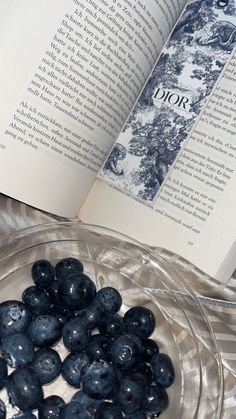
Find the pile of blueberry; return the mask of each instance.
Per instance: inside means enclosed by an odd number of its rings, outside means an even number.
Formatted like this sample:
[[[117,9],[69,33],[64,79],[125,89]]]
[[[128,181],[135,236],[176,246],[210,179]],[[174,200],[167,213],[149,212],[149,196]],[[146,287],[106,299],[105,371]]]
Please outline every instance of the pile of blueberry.
[[[54,267],[48,260],[39,260],[32,265],[32,277],[34,284],[23,291],[22,300],[8,300],[0,303],[0,340],[1,344],[0,373],[0,389],[6,387],[10,403],[19,409],[19,413],[15,414],[11,419],[36,419],[35,409],[39,419],[141,419],[158,417],[168,406],[168,395],[166,389],[174,382],[175,374],[172,362],[168,354],[160,353],[157,343],[150,337],[155,328],[155,317],[150,309],[140,306],[130,307],[123,316],[119,312],[122,302],[121,294],[113,287],[108,286],[97,290],[93,281],[84,272],[83,265],[78,259],[70,257],[60,260]],[[60,374],[70,387],[76,389],[70,401],[66,403],[60,396],[54,395],[44,398],[44,386],[56,379]],[[53,347],[61,338],[69,353],[62,362],[59,353]],[[6,419],[6,406],[0,399],[0,419]]]

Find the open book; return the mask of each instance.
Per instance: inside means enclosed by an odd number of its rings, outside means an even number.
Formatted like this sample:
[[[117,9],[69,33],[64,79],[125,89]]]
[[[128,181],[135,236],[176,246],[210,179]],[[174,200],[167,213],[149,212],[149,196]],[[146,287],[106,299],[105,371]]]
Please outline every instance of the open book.
[[[226,282],[236,265],[236,224],[235,219],[236,197],[234,192],[236,183],[236,56],[234,52],[236,41],[236,0],[164,0],[65,0],[61,2],[54,0],[1,0],[0,5],[0,83],[1,87],[0,142],[0,192],[48,212],[71,218],[77,215],[83,221],[98,224],[120,231],[150,245],[166,248],[186,258],[207,273]]]

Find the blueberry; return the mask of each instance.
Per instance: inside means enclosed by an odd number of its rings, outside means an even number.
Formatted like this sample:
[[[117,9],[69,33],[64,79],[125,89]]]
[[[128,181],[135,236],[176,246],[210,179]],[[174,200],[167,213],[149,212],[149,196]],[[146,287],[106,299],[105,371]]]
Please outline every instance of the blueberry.
[[[134,365],[130,370],[131,373],[138,373],[142,374],[143,378],[149,386],[152,383],[153,379],[152,375],[152,371],[149,363],[147,363],[142,360],[141,360],[135,364]]]
[[[89,419],[88,413],[87,413],[82,405],[82,404],[75,402],[70,402],[66,404],[60,409],[60,412],[59,419]]]
[[[70,310],[64,307],[59,304],[55,305],[50,309],[50,314],[57,318],[62,326],[71,318],[73,314],[72,313]]]
[[[91,336],[86,349],[87,352],[93,360],[97,360],[102,359],[106,361],[110,361],[110,356],[109,347],[111,343],[110,339],[107,337],[100,334],[95,334]]]
[[[137,336],[141,339],[146,339],[152,334],[155,329],[155,319],[154,315],[151,310],[145,307],[139,306],[130,308],[125,314],[124,317],[124,322],[126,329],[126,333]]]
[[[55,276],[55,271],[53,267],[49,261],[45,260],[38,260],[33,264],[31,272],[32,278],[34,282],[38,287],[46,289],[49,287]]]
[[[82,367],[83,367],[89,363],[90,363],[91,359],[86,353],[70,353],[64,360],[62,366],[62,375],[65,380],[71,385],[76,388],[80,388],[80,374]]]
[[[83,264],[77,259],[72,257],[68,257],[61,260],[55,265],[56,278],[59,280],[63,280],[68,277],[71,273],[82,273],[83,271]]]
[[[0,391],[5,385],[5,384],[8,373],[7,363],[5,359],[0,358]]]
[[[147,396],[147,391],[148,387],[146,382],[142,374],[138,373],[134,373],[125,375],[120,379],[119,383],[119,387],[115,395],[115,400],[119,405],[124,413],[131,413],[141,410],[144,398]]]
[[[26,330],[31,320],[31,314],[28,308],[21,301],[13,300],[9,300],[0,304],[0,338],[5,337],[13,333],[20,332],[24,333]]]
[[[165,388],[166,388],[170,387],[173,383],[175,379],[175,373],[173,365],[171,359],[167,354],[162,353],[158,353],[154,355],[153,356],[150,362],[151,367],[153,376],[153,379],[155,383]]]
[[[114,389],[116,385],[116,375],[115,370],[112,365],[105,361],[101,360],[99,361],[93,361],[92,363],[88,364],[82,368],[81,373],[81,386],[83,390],[89,397],[97,399],[102,399],[107,397]]]
[[[40,405],[38,409],[38,418],[41,419],[59,419],[60,415],[60,411],[61,409],[65,404],[64,400],[60,397],[56,395],[51,395],[43,400]]]
[[[60,302],[66,307],[71,310],[76,310],[84,308],[89,305],[94,298],[95,297],[96,289],[94,282],[86,275],[82,273],[72,274],[60,285],[59,290],[59,294]]]
[[[20,410],[25,411],[32,410],[38,408],[43,399],[43,392],[42,387],[35,373],[28,367],[19,367],[11,373],[8,377],[6,385],[10,403],[14,406],[17,406]]]
[[[169,403],[168,395],[165,389],[157,385],[151,385],[148,390],[148,394],[144,401],[142,411],[148,416],[152,417],[157,416],[164,411],[168,407]]]
[[[116,337],[111,344],[110,349],[111,358],[115,365],[125,368],[131,368],[135,363],[139,361],[141,356],[142,350],[142,346],[141,341],[137,338],[127,334]]]
[[[101,302],[102,305],[106,314],[113,314],[117,312],[120,308],[122,304],[122,298],[119,292],[119,291],[112,287],[108,286],[109,287],[104,287],[99,290],[98,291],[95,298],[97,301]]]
[[[28,335],[36,346],[41,347],[47,347],[51,346],[60,339],[62,332],[62,328],[59,319],[51,315],[46,314],[44,315],[39,315],[34,317],[30,323],[27,331]]]
[[[147,417],[144,413],[139,411],[140,412],[136,412],[129,414],[125,415],[125,419],[147,419]]]
[[[122,411],[120,407],[111,402],[103,402],[99,407],[94,417],[96,419],[122,419],[123,417]]]
[[[148,363],[151,359],[153,355],[159,352],[159,348],[157,342],[152,339],[144,339],[142,342],[144,350],[143,351],[143,355],[142,355],[145,362],[146,360]]]
[[[29,337],[22,333],[15,333],[8,336],[3,339],[1,347],[2,357],[5,359],[9,366],[14,368],[25,365],[32,361],[34,353],[34,345]]]
[[[125,333],[125,327],[124,323],[123,318],[121,315],[114,313],[116,314],[111,314],[104,317],[103,318],[98,328],[101,334],[102,334],[109,337],[116,337],[120,335]]]
[[[75,316],[86,321],[91,329],[95,328],[101,323],[104,312],[103,308],[100,302],[95,300],[93,300],[87,307],[81,310],[79,310],[75,312]]]
[[[57,280],[53,280],[50,284],[48,288],[47,287],[47,292],[50,298],[51,303],[56,305],[60,303],[59,296],[59,290],[60,282]]]
[[[84,408],[88,413],[90,415],[91,419],[93,418],[99,406],[103,401],[103,399],[95,399],[88,396],[83,390],[78,390],[73,396],[71,400],[72,401],[78,402],[82,404]]]
[[[26,288],[23,293],[22,295],[22,299],[26,306],[30,311],[33,315],[45,314],[48,313],[51,303],[50,299],[48,295],[45,290],[36,286],[31,286],[27,288]]]
[[[166,389],[174,382],[175,374],[171,360],[166,354],[159,354],[158,344],[150,338],[156,326],[154,314],[146,307],[138,306],[130,308],[123,317],[118,312],[122,304],[121,294],[114,287],[108,286],[97,291],[95,283],[83,271],[83,265],[77,258],[69,257],[59,261],[54,268],[48,260],[38,260],[32,267],[32,277],[35,285],[25,289],[22,295],[22,301],[10,300],[0,304],[0,347],[3,355],[16,370],[9,375],[6,360],[0,358],[0,390],[5,384],[10,403],[22,410],[12,419],[33,419],[37,417],[29,411],[38,409],[38,419],[145,419],[159,416],[168,406],[169,401]],[[55,395],[43,399],[43,385],[49,383],[60,374],[69,385],[79,389],[67,404],[60,397]],[[61,337],[65,346],[70,352],[62,362],[58,353],[51,348]],[[6,419],[6,409],[0,402],[0,419]]]
[[[12,419],[37,419],[37,418],[33,413],[29,412],[21,412],[17,414],[13,416],[12,415]]]
[[[43,348],[36,351],[33,358],[31,365],[30,365],[33,370],[37,376],[41,384],[46,384],[52,381],[59,375],[61,371],[62,363],[59,354],[54,349],[50,348]]]
[[[90,336],[90,330],[87,323],[84,321],[82,321],[77,318],[71,318],[63,327],[62,334],[64,346],[65,345],[70,351],[75,352],[79,352],[83,350],[87,346]]]
[[[4,402],[0,399],[0,419],[6,419],[6,407]]]

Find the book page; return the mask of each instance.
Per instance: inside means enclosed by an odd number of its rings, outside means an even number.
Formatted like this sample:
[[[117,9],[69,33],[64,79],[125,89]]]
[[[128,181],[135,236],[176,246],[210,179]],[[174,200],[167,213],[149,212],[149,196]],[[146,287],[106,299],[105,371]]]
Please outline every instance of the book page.
[[[141,138],[142,130],[137,137],[138,149],[142,156],[143,170],[138,173],[146,180],[141,189],[137,172],[133,171],[133,194],[126,189],[120,189],[120,180],[109,185],[99,178],[87,199],[80,216],[82,220],[104,225],[123,232],[148,244],[166,248],[186,258],[207,273],[226,283],[235,267],[236,235],[234,217],[236,199],[233,191],[236,183],[236,173],[235,136],[236,74],[235,70],[236,56],[234,49],[236,41],[235,8],[230,3],[224,13],[224,18],[212,24],[213,33],[208,32],[208,42],[204,42],[204,49],[209,48],[208,57],[201,54],[199,48],[195,53],[195,67],[190,55],[186,55],[191,66],[192,84],[194,88],[194,77],[199,77],[201,82],[207,73],[206,88],[194,89],[193,100],[189,95],[190,89],[185,96],[189,101],[185,101],[187,107],[199,110],[199,105],[207,99],[200,112],[200,116],[191,125],[186,139],[186,127],[189,128],[189,117],[185,117],[188,123],[181,126],[181,120],[177,119],[173,130],[172,112],[176,112],[176,107],[169,114],[169,127],[163,115],[156,127],[150,126],[149,131],[156,135],[160,125],[167,140],[165,145],[162,140],[162,156],[168,154],[164,146],[180,142],[177,157],[168,169],[163,179],[161,179],[160,163],[155,152],[155,136],[149,136],[149,143]],[[121,171],[125,169],[124,152],[117,164],[113,164],[113,179],[115,178],[114,171],[118,171],[116,177],[123,177]],[[92,210],[93,201],[99,196],[103,205],[95,215]],[[228,54],[228,62],[220,73],[220,62]],[[219,28],[225,37],[214,42]],[[214,70],[218,68],[218,81],[213,85]],[[154,95],[159,95],[163,86],[154,87]],[[149,147],[149,153],[141,151],[151,143],[154,150]],[[211,94],[207,95],[210,84],[212,89]],[[132,124],[124,128],[123,136],[126,128],[131,130]],[[214,55],[217,59],[218,67],[215,63]],[[141,191],[143,195],[138,195],[137,191]],[[177,101],[177,95],[172,97]],[[136,124],[136,134],[139,129]],[[104,170],[108,171],[105,163]],[[135,140],[131,145],[135,147]],[[150,164],[144,164],[145,160]]]
[[[0,145],[1,160],[0,171],[0,191],[22,201],[50,212],[69,217],[74,216],[92,184],[97,173],[101,167],[111,146],[119,133],[161,49],[185,2],[169,0],[162,6],[157,0],[153,0],[144,5],[141,1],[121,0],[67,0],[61,3],[55,0],[49,1],[23,0],[19,2],[15,0],[3,7],[4,17],[0,30],[0,53],[2,65],[0,71],[0,84],[1,88]]]

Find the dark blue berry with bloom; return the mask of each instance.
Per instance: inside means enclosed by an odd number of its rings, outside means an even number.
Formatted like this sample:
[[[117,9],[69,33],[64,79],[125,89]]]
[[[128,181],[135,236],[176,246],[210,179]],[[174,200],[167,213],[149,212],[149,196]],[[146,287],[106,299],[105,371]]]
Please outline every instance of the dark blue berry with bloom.
[[[74,273],[69,276],[59,287],[59,298],[61,303],[66,307],[71,310],[75,310],[82,309],[86,307],[91,303],[95,296],[96,292],[96,288],[94,282],[86,275],[82,273]]]
[[[170,357],[167,354],[163,353],[158,353],[153,356],[150,362],[153,376],[153,379],[155,383],[165,388],[166,388],[170,387],[173,383],[175,379],[175,373],[174,369],[173,364]]]
[[[62,334],[62,327],[59,319],[51,315],[46,314],[44,315],[39,315],[33,318],[29,325],[27,332],[30,338],[36,346],[41,347],[50,347],[60,339]]]
[[[4,402],[2,402],[4,401],[0,399],[0,419],[6,419],[6,407]]]
[[[90,329],[86,321],[81,321],[81,320],[77,318],[71,318],[63,327],[62,334],[63,342],[67,349],[68,349],[73,352],[79,352],[85,349],[85,348],[88,344],[90,337]]]
[[[62,365],[61,359],[57,351],[51,348],[43,348],[36,351],[33,358],[31,365],[30,365],[36,374],[41,384],[45,384],[49,383],[55,379],[59,375],[61,371]]]
[[[47,289],[49,287],[55,276],[55,272],[54,268],[50,262],[42,259],[37,261],[33,264],[31,272],[32,278],[35,284],[36,285],[41,288]]]
[[[81,386],[83,390],[88,396],[96,399],[100,399],[107,398],[111,392],[115,389],[117,383],[116,380],[116,375],[114,367],[106,361],[101,360],[99,361],[95,361],[89,364],[82,368],[81,373]]]
[[[23,293],[22,295],[22,299],[26,306],[30,311],[33,315],[45,314],[49,311],[51,304],[50,298],[49,296],[44,289],[40,288],[36,286],[31,286],[27,288],[26,288]]]
[[[74,315],[79,318],[86,321],[91,329],[93,329],[100,325],[101,322],[104,315],[104,312],[102,304],[98,301],[94,300],[85,308],[74,312]]]
[[[110,350],[111,358],[114,364],[125,369],[130,368],[141,359],[142,349],[142,345],[141,341],[137,338],[128,334],[124,334],[114,339],[115,340],[111,343]]]
[[[15,300],[8,300],[0,304],[0,339],[14,333],[20,332],[24,333],[26,330],[31,320],[31,314],[29,310],[23,302]]]
[[[89,419],[88,416],[84,410],[84,408],[82,405],[82,404],[75,402],[70,402],[66,404],[60,409],[60,412],[59,419]]]
[[[61,409],[65,404],[64,400],[59,396],[55,395],[51,395],[43,400],[40,405],[38,409],[38,418],[41,419],[59,419],[60,415],[60,411]]]
[[[70,353],[64,360],[62,366],[62,375],[65,380],[72,386],[76,388],[80,388],[80,381],[81,369],[86,365],[91,362],[91,359],[88,354],[80,352],[75,352],[77,353]]]
[[[6,360],[2,358],[0,358],[0,391],[5,385],[6,379],[8,375],[8,371],[7,364]]]
[[[37,418],[33,413],[29,412],[21,412],[17,414],[12,416],[12,419],[37,419]]]
[[[146,339],[154,332],[155,328],[155,318],[153,312],[149,309],[145,307],[140,306],[136,306],[131,308],[125,313],[124,318],[124,322],[126,329],[126,333],[137,336],[141,339]]]
[[[104,287],[99,290],[98,291],[95,298],[98,301],[102,304],[104,311],[107,315],[116,313],[120,308],[122,303],[122,298],[118,290],[117,290],[113,287],[107,286],[109,287]]]
[[[1,349],[2,356],[6,361],[10,367],[17,368],[17,367],[26,365],[32,361],[34,354],[34,347],[33,343],[30,338],[26,335],[22,333],[15,333],[4,338],[2,342]]]
[[[147,395],[148,387],[147,383],[144,378],[143,375],[137,372],[138,373],[128,374],[124,375],[120,380],[117,392],[115,392],[115,400],[119,405],[124,413],[131,413],[139,411],[142,407],[143,401]]]
[[[20,410],[25,411],[36,409],[38,408],[43,399],[43,390],[41,385],[36,375],[31,368],[27,367],[19,367],[11,373],[8,377],[6,385],[8,395],[10,402],[13,406],[17,406]]]
[[[142,341],[143,347],[143,357],[144,361],[148,362],[151,360],[152,356],[159,352],[159,348],[157,343],[153,339],[147,338],[149,339],[145,339]]]
[[[101,334],[94,334],[90,337],[86,351],[93,360],[100,360],[102,359],[106,361],[110,361],[111,358],[109,349],[110,347],[111,341],[108,337],[104,336]]]
[[[116,313],[115,314],[111,314],[104,317],[103,318],[99,326],[98,326],[100,333],[106,336],[113,338],[125,333],[125,325],[122,316]]]
[[[101,403],[96,413],[94,418],[97,419],[122,419],[123,417],[122,411],[120,407],[112,402],[104,401],[106,402]]]
[[[61,260],[55,265],[55,270],[56,278],[61,281],[62,281],[67,278],[69,274],[76,273],[82,273],[83,271],[83,266],[82,262],[77,259],[78,258],[69,257]]]
[[[164,388],[157,385],[151,385],[148,390],[148,394],[144,401],[142,409],[145,414],[151,416],[149,417],[154,417],[159,415],[165,410],[166,410],[169,404],[169,400],[168,395],[165,389]]]
[[[95,399],[88,396],[83,390],[79,390],[72,396],[71,401],[74,401],[79,403],[82,404],[82,405],[89,416],[89,419],[91,418],[92,419],[94,416],[98,408],[103,401],[103,399]]]

